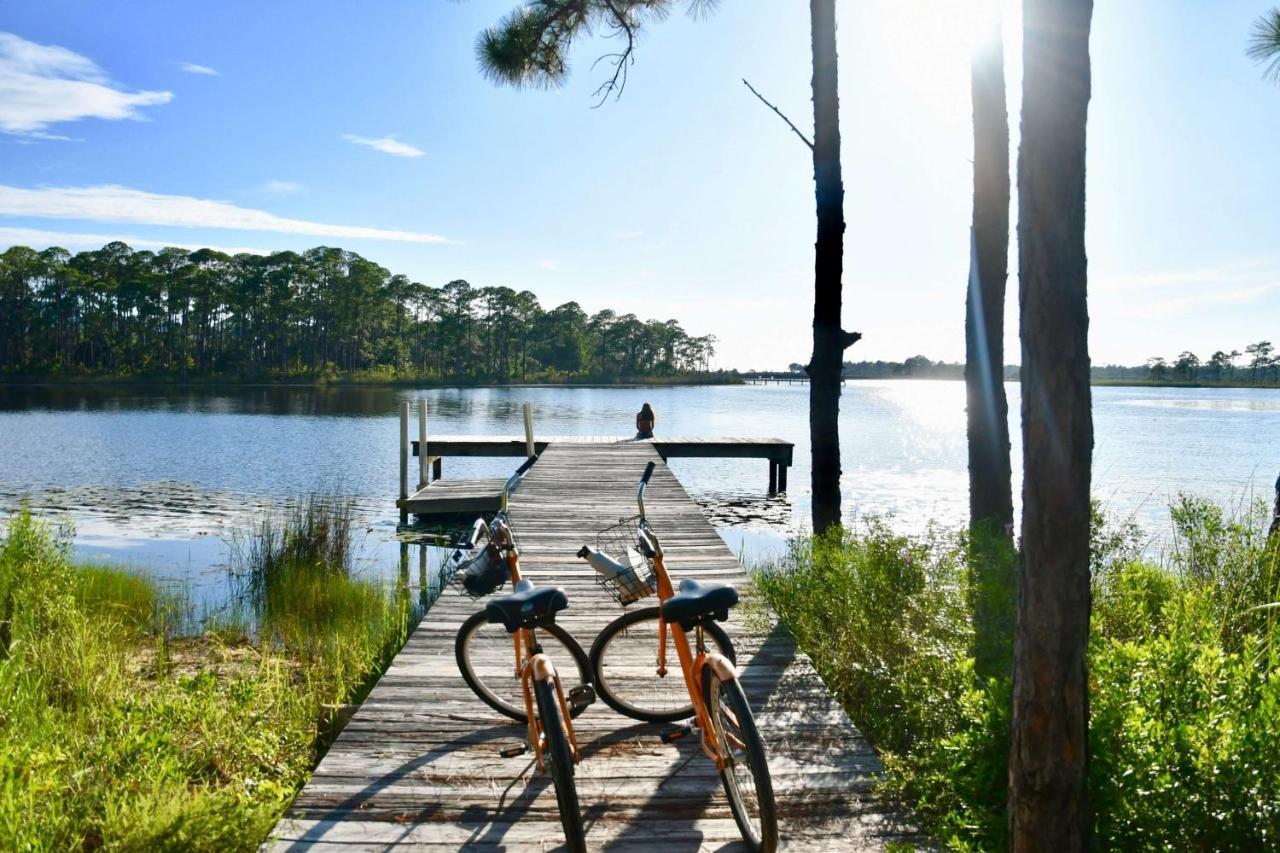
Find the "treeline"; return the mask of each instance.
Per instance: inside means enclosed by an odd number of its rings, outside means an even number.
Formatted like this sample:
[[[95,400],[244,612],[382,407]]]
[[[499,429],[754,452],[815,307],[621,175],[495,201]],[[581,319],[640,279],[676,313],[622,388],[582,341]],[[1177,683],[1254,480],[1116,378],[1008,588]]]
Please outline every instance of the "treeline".
[[[40,251],[15,245],[0,255],[0,374],[41,376],[314,377],[369,374],[460,382],[533,380],[579,377],[603,380],[679,376],[707,370],[714,351],[714,336],[689,336],[676,320],[646,320],[605,309],[589,316],[575,301],[544,310],[533,293],[504,287],[476,287],[459,279],[437,288],[411,281],[349,251],[321,246],[304,252],[229,255],[211,249],[138,251],[115,241],[98,250],[72,254],[58,247]]]
[[[1114,382],[1193,383],[1243,385],[1250,384],[1272,386],[1280,384],[1280,356],[1268,340],[1246,346],[1244,350],[1217,351],[1203,362],[1191,351],[1184,351],[1172,360],[1154,356],[1143,365],[1131,366],[1113,364],[1093,365],[1089,372],[1093,381]],[[843,379],[914,378],[941,379],[964,379],[964,364],[959,362],[933,361],[921,354],[900,362],[890,361],[847,361],[843,363]],[[1003,372],[1006,381],[1019,381],[1020,365],[1005,364]],[[795,373],[804,373],[804,364],[791,363],[788,370]]]
[[[1261,341],[1246,346],[1244,350],[1216,351],[1204,361],[1191,351],[1184,351],[1171,360],[1157,355],[1147,360],[1144,370],[1146,379],[1156,382],[1228,382],[1234,384],[1248,384],[1271,385],[1280,383],[1280,361],[1271,342]]]

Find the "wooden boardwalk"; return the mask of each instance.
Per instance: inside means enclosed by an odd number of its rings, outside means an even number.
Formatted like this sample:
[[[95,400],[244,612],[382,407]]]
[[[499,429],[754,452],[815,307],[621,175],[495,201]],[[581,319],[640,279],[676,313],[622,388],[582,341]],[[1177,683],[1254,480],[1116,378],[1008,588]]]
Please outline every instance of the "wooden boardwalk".
[[[479,605],[450,589],[437,601],[319,765],[273,836],[276,850],[342,850],[374,849],[547,851],[563,847],[555,797],[548,778],[535,773],[530,755],[502,759],[497,750],[524,740],[524,729],[492,712],[468,691],[456,668],[453,643],[456,629]],[[881,849],[890,841],[915,840],[909,825],[867,793],[879,766],[874,752],[833,699],[788,634],[777,625],[752,632],[740,606],[726,626],[737,647],[743,682],[766,740],[779,805],[783,849],[816,851]],[[658,739],[659,728],[623,718],[598,701],[575,724],[586,756],[577,769],[577,783],[590,849],[645,851],[732,850],[742,846],[714,769],[691,739],[667,746]],[[659,457],[649,444],[574,444],[550,445],[511,499],[510,510],[526,576],[538,584],[556,584],[568,590],[571,606],[557,619],[586,647],[620,609],[593,581],[592,569],[573,555],[581,543],[594,541],[596,531],[634,513],[634,489],[646,463]],[[673,475],[660,463],[645,498],[649,516],[664,545],[673,575],[746,582],[743,570]]]

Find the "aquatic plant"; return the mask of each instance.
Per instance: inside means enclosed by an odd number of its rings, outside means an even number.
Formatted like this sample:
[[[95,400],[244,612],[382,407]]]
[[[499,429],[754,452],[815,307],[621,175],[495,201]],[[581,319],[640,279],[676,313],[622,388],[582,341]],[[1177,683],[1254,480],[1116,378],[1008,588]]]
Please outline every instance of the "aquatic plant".
[[[173,636],[171,614],[184,603],[137,574],[100,565],[78,566],[71,561],[66,539],[24,510],[7,519],[0,542],[0,602],[7,602],[0,686],[0,834],[8,849],[125,849],[254,850],[267,836],[333,734],[334,705],[359,697],[406,638],[412,612],[405,597],[332,569],[344,563],[341,531],[316,534],[317,526],[276,526],[281,538],[290,542],[295,561],[265,588],[286,591],[269,608],[272,631],[252,633],[234,619],[219,620],[200,637]],[[325,561],[304,569],[306,555],[328,554]]]

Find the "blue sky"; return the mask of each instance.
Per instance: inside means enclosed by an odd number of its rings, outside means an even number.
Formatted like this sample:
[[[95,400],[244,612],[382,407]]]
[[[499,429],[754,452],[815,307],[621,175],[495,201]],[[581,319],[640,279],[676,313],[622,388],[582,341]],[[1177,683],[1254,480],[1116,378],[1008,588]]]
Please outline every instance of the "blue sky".
[[[5,1],[0,18],[0,140],[0,242],[86,248],[109,236],[143,247],[170,244],[264,250],[338,244],[428,284],[456,279],[534,290],[548,307],[572,298],[589,311],[610,307],[656,318],[676,317],[693,333],[715,333],[723,366],[778,367],[808,357],[814,201],[807,149],[740,84],[744,76],[807,130],[810,125],[808,12],[802,3],[726,0],[707,21],[676,15],[647,32],[622,100],[591,108],[604,71],[590,63],[611,45],[601,39],[575,49],[571,79],[558,91],[517,91],[493,86],[476,69],[474,37],[512,8],[516,0],[224,3]],[[1272,4],[1266,0],[1126,0],[1096,4],[1092,45],[1094,89],[1089,128],[1088,241],[1094,362],[1133,362],[1190,348],[1202,356],[1280,334],[1280,94],[1243,55],[1252,21]],[[846,326],[864,333],[854,358],[962,357],[971,183],[967,34],[978,0],[843,0],[838,6],[846,198]],[[1009,4],[1006,48],[1015,134],[1019,74],[1016,7]],[[1008,347],[1016,362],[1016,278],[1011,276]]]

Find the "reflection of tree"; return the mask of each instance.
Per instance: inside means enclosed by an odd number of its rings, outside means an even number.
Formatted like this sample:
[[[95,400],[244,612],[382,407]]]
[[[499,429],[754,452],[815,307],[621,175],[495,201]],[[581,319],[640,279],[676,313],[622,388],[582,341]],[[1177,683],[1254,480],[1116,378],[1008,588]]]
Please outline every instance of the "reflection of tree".
[[[678,375],[706,369],[714,353],[714,336],[690,336],[676,320],[645,320],[604,310],[589,319],[575,302],[544,311],[534,294],[501,286],[477,288],[459,279],[436,288],[409,281],[349,251],[322,247],[299,253],[230,256],[213,250],[134,251],[118,242],[73,256],[60,248],[39,252],[17,245],[0,254],[0,373],[244,376],[323,375],[330,372],[377,371],[388,378],[398,375],[465,381],[507,381],[551,374],[611,378]]]

